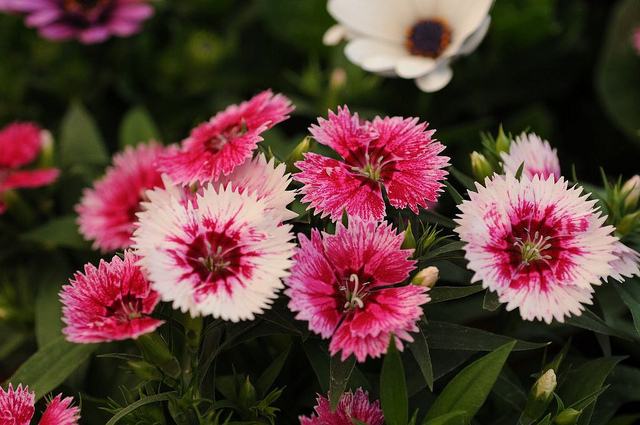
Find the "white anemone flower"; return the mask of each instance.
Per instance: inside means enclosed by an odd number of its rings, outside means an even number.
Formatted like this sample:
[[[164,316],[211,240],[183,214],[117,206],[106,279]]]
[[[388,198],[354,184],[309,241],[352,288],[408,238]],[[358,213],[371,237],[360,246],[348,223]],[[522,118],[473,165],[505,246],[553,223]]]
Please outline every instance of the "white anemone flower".
[[[426,92],[435,92],[446,86],[454,75],[449,65],[456,57],[469,54],[474,51],[485,37],[490,23],[489,13],[493,0],[328,0],[328,12],[340,23],[327,31],[324,38],[325,44],[336,44],[343,39],[349,39],[344,52],[349,60],[366,70],[388,76],[396,76],[415,80],[419,88]]]

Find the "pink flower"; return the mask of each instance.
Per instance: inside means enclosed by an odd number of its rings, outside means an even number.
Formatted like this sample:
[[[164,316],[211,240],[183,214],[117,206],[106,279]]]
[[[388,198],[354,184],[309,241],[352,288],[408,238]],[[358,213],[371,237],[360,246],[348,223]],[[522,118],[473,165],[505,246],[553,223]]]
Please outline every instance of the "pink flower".
[[[390,204],[397,208],[409,208],[416,214],[419,207],[426,208],[429,202],[435,202],[443,186],[442,181],[448,172],[442,169],[448,165],[448,157],[437,155],[444,150],[444,146],[432,139],[433,130],[426,131],[427,123],[418,123],[417,118],[412,119],[376,117],[372,122],[361,121],[356,113],[351,115],[347,107],[338,108],[338,113],[329,112],[328,120],[321,119],[309,129],[317,141],[334,149],[343,159],[338,160],[312,153],[307,153],[304,160],[296,163],[301,172],[294,175],[294,179],[304,184],[301,192],[305,195],[302,202],[308,202],[312,208],[335,221],[341,217],[343,212],[366,219],[382,220],[385,215],[385,203],[382,193],[383,187],[386,191]]]
[[[429,301],[428,288],[413,285],[393,286],[405,280],[416,263],[408,258],[413,251],[402,249],[403,235],[396,233],[389,224],[363,221],[357,218],[351,218],[348,229],[338,222],[335,235],[321,234],[316,230],[312,231],[311,240],[300,233],[299,238],[300,246],[294,258],[296,262],[288,279],[286,294],[290,297],[289,308],[295,313],[298,320],[309,321],[309,329],[325,338],[331,338],[330,348],[331,356],[342,350],[343,361],[352,354],[362,363],[368,357],[379,357],[386,351],[393,336],[398,349],[403,350],[402,341],[414,341],[409,333],[417,331],[416,322],[422,314],[421,305]]]
[[[138,259],[131,251],[125,251],[124,260],[115,255],[110,262],[100,261],[98,268],[90,264],[85,265],[83,273],[77,272],[69,285],[65,285],[60,294],[63,307],[63,320],[66,326],[63,331],[69,341],[79,343],[88,343],[130,339],[154,331],[164,321],[153,319],[150,315],[159,301],[159,295],[150,288],[149,283],[136,263]]]
[[[35,412],[35,397],[34,393],[29,391],[28,387],[23,387],[20,384],[15,390],[10,383],[6,392],[0,387],[0,425],[29,425],[30,422]],[[39,425],[77,425],[80,418],[79,413],[79,408],[70,406],[74,400],[70,397],[62,399],[62,395],[58,395],[48,403],[47,407],[42,416]]]
[[[530,179],[524,174],[519,181],[513,175],[501,176],[496,175],[485,180],[485,186],[476,183],[477,192],[469,192],[470,200],[465,201],[459,206],[461,213],[458,217],[456,231],[464,242],[468,267],[475,272],[472,281],[483,281],[483,286],[498,293],[500,301],[507,303],[507,310],[518,308],[524,320],[543,320],[549,324],[554,318],[562,323],[565,316],[580,315],[584,304],[590,304],[593,291],[592,285],[598,285],[614,272],[610,263],[615,259],[613,254],[616,238],[611,235],[613,226],[602,226],[606,219],[595,208],[596,201],[588,198],[579,187],[570,188],[563,178],[556,180],[552,175],[543,180],[537,175]]]
[[[94,187],[90,189],[85,189],[80,203],[76,206],[76,210],[79,215],[78,222],[81,232],[85,238],[94,240],[93,248],[98,248],[105,252],[126,248],[132,244],[131,238],[136,220],[136,214],[140,208],[140,203],[144,198],[145,191],[157,187],[163,187],[162,178],[156,167],[156,162],[164,148],[153,142],[148,144],[141,144],[134,148],[129,146],[122,152],[114,156],[112,166],[108,168],[104,177],[94,183]]]
[[[14,12],[24,14],[27,26],[37,28],[41,36],[54,41],[76,39],[85,44],[90,44],[103,42],[112,36],[128,37],[140,31],[141,24],[153,14],[153,9],[147,0],[5,0],[0,0],[0,11]]]
[[[288,118],[288,115],[293,109],[289,100],[281,94],[274,95],[271,91],[267,90],[238,105],[232,105],[209,120],[192,130],[190,137],[182,142],[182,146],[162,156],[159,163],[162,172],[167,173],[177,184],[191,184],[197,182],[203,183],[215,180],[222,175],[229,175],[235,168],[250,158],[258,143],[263,140],[262,133]]]
[[[523,133],[511,144],[509,153],[502,152],[501,155],[504,171],[515,175],[522,164],[524,164],[522,174],[532,179],[535,175],[539,175],[543,179],[553,175],[555,179],[559,179],[561,175],[560,164],[556,149],[552,149],[549,142],[532,133]]]
[[[640,27],[637,27],[634,31],[632,38],[633,45],[638,55],[640,55]]]
[[[281,224],[281,217],[272,214],[267,199],[258,199],[256,192],[238,191],[231,186],[218,188],[208,185],[203,187],[194,200],[185,199],[179,190],[170,187],[164,190],[158,189],[148,192],[149,202],[143,203],[145,210],[139,214],[139,225],[134,234],[135,247],[141,258],[140,263],[148,272],[153,285],[164,301],[172,301],[174,308],[190,312],[192,316],[209,315],[231,321],[253,320],[256,315],[269,308],[283,284],[281,279],[287,276],[293,253],[291,226]]]
[[[640,253],[622,243],[619,241],[615,243],[613,248],[614,260],[610,262],[613,271],[610,277],[620,282],[624,282],[628,278],[635,276],[640,276]]]
[[[360,388],[355,393],[347,392],[342,395],[335,411],[331,411],[329,400],[322,396],[318,395],[315,410],[315,415],[308,417],[301,416],[299,419],[301,425],[353,425],[354,419],[367,425],[384,425],[384,417],[379,400],[371,403],[368,397],[368,393]]]
[[[16,122],[9,125],[0,130],[0,213],[4,212],[6,206],[2,201],[2,193],[10,190],[22,188],[34,188],[50,184],[59,176],[59,170],[53,168],[34,170],[20,170],[19,168],[33,162],[40,152],[49,135],[33,123],[22,123]]]

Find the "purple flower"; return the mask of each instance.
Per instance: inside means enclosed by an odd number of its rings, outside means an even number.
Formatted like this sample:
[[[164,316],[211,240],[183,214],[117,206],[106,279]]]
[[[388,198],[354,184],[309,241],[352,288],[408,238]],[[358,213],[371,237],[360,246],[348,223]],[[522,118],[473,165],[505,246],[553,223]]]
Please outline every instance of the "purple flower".
[[[85,44],[100,43],[112,36],[128,37],[139,31],[141,24],[153,14],[153,8],[148,4],[148,0],[0,0],[0,11],[24,14],[27,26],[37,28],[42,37],[52,40],[65,40],[76,39]]]

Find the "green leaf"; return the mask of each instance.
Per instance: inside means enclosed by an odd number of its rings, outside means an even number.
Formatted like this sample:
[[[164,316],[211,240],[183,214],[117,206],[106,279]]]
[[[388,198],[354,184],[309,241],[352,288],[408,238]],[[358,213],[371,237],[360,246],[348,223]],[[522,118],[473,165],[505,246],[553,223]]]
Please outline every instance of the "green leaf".
[[[88,245],[79,234],[75,216],[65,216],[56,218],[43,225],[21,235],[22,240],[38,243],[48,249],[52,249],[60,247],[65,248],[86,249]]]
[[[483,291],[484,288],[479,283],[474,285],[462,286],[437,286],[428,291],[431,298],[429,304],[439,303],[466,297],[477,293]]]
[[[58,294],[62,286],[69,279],[66,261],[61,255],[54,255],[50,260],[50,266],[41,271],[42,275],[35,301],[35,330],[38,347],[42,348],[53,341],[62,334],[61,307]]]
[[[509,355],[516,344],[516,341],[512,341],[477,360],[465,368],[452,379],[435,401],[429,410],[426,419],[430,420],[447,413],[459,410],[465,411],[465,423],[469,423],[484,403],[497,379]]]
[[[464,425],[465,423],[466,411],[452,411],[454,412],[447,413],[437,417],[430,420],[425,420],[422,425]]]
[[[319,385],[323,392],[327,392],[329,388],[328,376],[330,375],[330,366],[328,361],[326,361],[328,354],[325,349],[323,350],[318,340],[314,339],[309,339],[303,343],[303,349],[310,364],[318,380]]]
[[[63,119],[61,128],[60,145],[60,160],[63,167],[82,166],[86,164],[95,165],[103,165],[107,163],[109,158],[101,136],[93,119],[85,108],[79,103],[73,103]]]
[[[135,107],[128,111],[122,121],[119,132],[120,147],[123,148],[127,146],[134,146],[140,143],[160,139],[159,132],[152,118],[146,109],[142,107]]]
[[[423,256],[421,258],[422,260],[427,259],[431,259],[442,255],[447,253],[464,250],[465,243],[460,241],[456,241],[438,247],[429,251]]]
[[[474,179],[473,179],[452,166],[448,168],[449,171],[466,189],[476,191],[475,183]]]
[[[632,292],[628,287],[615,283],[617,284],[612,284],[617,291],[620,297],[631,312],[636,332],[640,337],[640,300],[638,300],[637,295]]]
[[[343,362],[340,359],[339,355],[334,355],[330,360],[329,398],[331,407],[334,411],[340,399],[346,388],[347,384],[355,366],[355,357],[351,356]]]
[[[551,414],[549,413],[542,419],[538,422],[537,423],[536,425],[550,425],[551,423]]]
[[[258,380],[256,384],[256,388],[259,395],[263,397],[267,394],[269,390],[282,370],[291,349],[291,345],[289,345],[283,352],[279,354],[265,371],[261,375]]]
[[[445,181],[445,187],[454,201],[456,205],[460,204],[463,202],[463,198],[460,194],[449,182]]]
[[[614,368],[623,358],[618,357],[611,358],[602,358],[589,361],[572,370],[566,375],[563,383],[559,389],[558,393],[566,406],[570,406],[580,401],[601,389],[607,376],[612,372]],[[585,425],[589,423],[593,413],[594,405],[592,404],[585,408],[578,423]]]
[[[606,323],[592,311],[585,309],[581,316],[573,316],[567,319],[565,323],[578,327],[600,333],[606,335],[614,336],[626,340],[633,340],[632,336],[624,331],[613,328]]]
[[[166,392],[150,396],[146,396],[127,406],[121,410],[108,421],[105,425],[115,425],[118,421],[137,409],[143,406],[148,404],[171,400],[175,394],[175,392]]]
[[[434,376],[430,353],[427,338],[421,330],[415,335],[415,340],[409,347],[425,379],[425,381],[430,390],[433,391]]]
[[[395,338],[392,338],[390,342],[389,347],[384,359],[380,379],[380,393],[381,403],[385,419],[385,423],[389,425],[406,425],[409,419],[408,399],[405,374],[402,360],[395,346]]]
[[[17,384],[28,385],[31,390],[35,392],[36,400],[41,398],[64,382],[76,369],[82,365],[97,348],[98,344],[75,344],[67,342],[62,335],[51,343],[40,349],[25,362],[21,366],[8,381]]]
[[[490,311],[494,311],[498,309],[501,305],[498,294],[495,292],[488,290],[485,293],[483,301],[483,309]]]
[[[431,349],[454,350],[483,351],[491,351],[509,342],[514,341],[514,339],[506,336],[494,334],[483,330],[463,326],[446,322],[431,321],[426,325],[421,326],[428,340]],[[513,351],[539,349],[549,344],[547,343],[534,343],[523,341],[517,341]]]

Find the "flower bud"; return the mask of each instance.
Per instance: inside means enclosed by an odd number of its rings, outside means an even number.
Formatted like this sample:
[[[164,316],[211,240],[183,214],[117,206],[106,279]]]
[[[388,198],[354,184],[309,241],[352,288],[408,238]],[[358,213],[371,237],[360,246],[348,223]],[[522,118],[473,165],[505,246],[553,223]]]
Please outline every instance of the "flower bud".
[[[499,130],[498,135],[495,142],[495,148],[497,153],[499,154],[502,152],[509,152],[510,148],[511,140],[507,136],[504,131],[502,125],[499,128]]]
[[[561,412],[557,415],[554,421],[557,425],[572,425],[576,424],[582,412],[572,408],[567,408]]]
[[[409,221],[404,233],[404,238],[403,242],[401,246],[402,249],[415,249],[416,247],[416,241],[412,231],[411,222]]]
[[[538,400],[545,401],[549,399],[552,395],[555,389],[557,384],[556,375],[553,369],[550,369],[538,378],[534,385],[532,389],[533,396]]]
[[[167,375],[175,379],[179,377],[181,373],[181,368],[179,362],[173,355],[160,335],[155,332],[145,334],[137,337],[136,342],[144,357],[148,362],[156,366]]]
[[[344,68],[335,68],[331,74],[329,83],[331,90],[336,90],[340,89],[346,85],[347,79],[347,74]]]
[[[140,378],[144,380],[162,380],[162,375],[156,367],[145,361],[139,360],[128,360],[128,365],[134,374]]]
[[[304,159],[304,154],[308,152],[311,148],[311,144],[312,142],[310,137],[305,137],[293,150],[289,155],[286,160],[286,164],[287,172],[292,173],[298,171],[296,167],[295,168],[295,163]]]
[[[434,266],[429,266],[418,273],[412,280],[412,284],[419,286],[422,286],[430,288],[434,286],[437,281],[439,277],[439,269]]]
[[[635,175],[626,181],[622,187],[622,193],[625,197],[625,207],[630,210],[634,210],[637,208],[640,197],[640,175]]]
[[[640,224],[640,211],[636,211],[636,212],[625,215],[616,225],[616,230],[620,235],[624,236],[634,231]]]
[[[471,165],[474,176],[478,181],[484,181],[485,178],[492,175],[494,170],[492,166],[489,162],[484,155],[475,151],[471,155]]]

